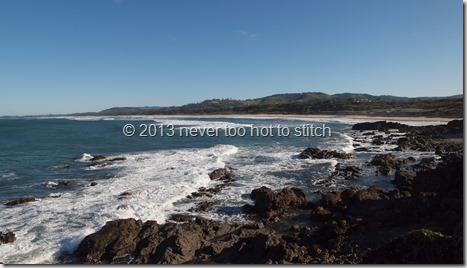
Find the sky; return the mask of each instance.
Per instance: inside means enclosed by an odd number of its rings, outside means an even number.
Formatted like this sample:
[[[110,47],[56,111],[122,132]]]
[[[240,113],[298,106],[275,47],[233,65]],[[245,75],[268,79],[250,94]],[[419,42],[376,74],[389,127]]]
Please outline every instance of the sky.
[[[463,93],[463,25],[462,16],[463,2],[459,0],[189,0],[1,0],[0,5],[0,115],[23,115],[56,114],[96,111],[119,106],[168,106],[192,103],[214,98],[250,99],[281,93],[320,92],[331,94],[348,92],[415,97],[426,96],[449,96]]]

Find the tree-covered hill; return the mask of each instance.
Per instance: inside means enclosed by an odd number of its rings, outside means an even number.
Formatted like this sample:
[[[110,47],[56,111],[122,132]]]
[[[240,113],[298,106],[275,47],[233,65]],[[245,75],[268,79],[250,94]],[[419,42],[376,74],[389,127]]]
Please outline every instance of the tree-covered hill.
[[[438,117],[463,117],[463,95],[443,97],[423,97],[417,98],[399,97],[386,95],[382,96],[376,96],[365,94],[346,93],[331,95],[319,92],[280,94],[254,99],[241,100],[229,99],[212,99],[180,106],[164,107],[116,107],[96,113],[86,113],[86,115],[203,115],[230,114],[293,114],[304,115],[308,114],[339,115],[362,115],[385,116],[415,116]]]

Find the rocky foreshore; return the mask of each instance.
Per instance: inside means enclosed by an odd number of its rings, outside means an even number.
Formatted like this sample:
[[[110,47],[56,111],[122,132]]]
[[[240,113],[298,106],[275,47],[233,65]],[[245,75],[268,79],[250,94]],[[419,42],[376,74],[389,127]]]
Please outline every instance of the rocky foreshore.
[[[297,188],[285,188],[277,192],[263,186],[252,191],[250,195],[255,205],[244,205],[243,210],[254,222],[249,224],[227,224],[185,214],[175,215],[165,224],[134,219],[122,219],[109,222],[100,230],[84,238],[74,253],[63,257],[63,263],[133,263],[138,264],[157,263],[161,264],[224,263],[270,263],[335,264],[339,263],[414,264],[463,264],[463,139],[463,121],[456,120],[440,126],[416,127],[382,121],[354,125],[354,131],[364,131],[380,144],[388,143],[393,129],[406,133],[394,141],[397,151],[417,150],[422,151],[434,151],[441,159],[427,158],[416,162],[413,158],[398,159],[392,152],[376,154],[369,163],[385,176],[394,176],[395,189],[390,190],[372,186],[364,189],[348,188],[343,191],[322,193],[321,198],[313,202],[308,201],[304,192]],[[230,168],[215,170],[209,177],[220,182],[217,188],[202,189],[187,198],[214,194],[235,179]],[[328,158],[349,159],[351,155],[309,148],[300,154],[301,158]],[[358,178],[361,170],[351,166],[336,168],[334,176],[341,174],[352,179]],[[388,133],[387,137],[378,135],[375,131]]]

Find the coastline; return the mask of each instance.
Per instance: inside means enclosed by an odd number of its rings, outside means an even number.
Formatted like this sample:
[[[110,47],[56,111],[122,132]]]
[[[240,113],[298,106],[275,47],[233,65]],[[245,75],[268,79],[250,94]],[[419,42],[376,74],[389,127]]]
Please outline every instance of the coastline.
[[[450,248],[457,246],[451,237],[460,238],[457,226],[458,219],[445,225],[439,222],[432,226],[424,223],[437,222],[437,214],[443,212],[442,219],[461,214],[454,207],[445,212],[433,205],[450,206],[453,197],[461,196],[457,191],[463,188],[451,184],[451,177],[459,175],[459,161],[447,169],[432,171],[437,162],[430,158],[435,154],[448,164],[453,154],[462,156],[463,138],[457,139],[457,145],[445,138],[462,137],[463,122],[450,122],[445,127],[427,123],[422,127],[389,122],[359,123],[355,124],[357,120],[345,120],[345,125],[341,130],[347,132],[351,123],[355,135],[351,135],[353,151],[348,154],[340,153],[339,140],[329,146],[321,146],[321,151],[298,144],[298,148],[305,149],[300,155],[324,160],[334,167],[313,178],[302,176],[301,169],[314,172],[312,160],[299,160],[278,147],[271,150],[255,150],[237,157],[242,160],[244,155],[253,160],[233,162],[221,157],[237,153],[229,145],[217,146],[215,150],[194,149],[188,154],[155,154],[150,159],[144,153],[131,156],[124,154],[95,155],[84,154],[78,159],[83,150],[73,150],[68,162],[56,161],[52,172],[69,172],[75,167],[79,170],[95,167],[99,170],[110,165],[128,167],[141,166],[147,173],[175,179],[157,183],[167,187],[169,181],[175,181],[178,186],[199,179],[186,175],[192,165],[203,182],[178,197],[189,202],[168,214],[167,218],[159,217],[165,213],[133,214],[134,210],[145,206],[155,212],[162,196],[167,201],[174,194],[165,195],[161,192],[145,191],[158,185],[139,180],[136,169],[130,169],[114,180],[96,178],[75,184],[86,193],[85,207],[98,203],[108,215],[101,221],[98,213],[99,226],[77,225],[77,235],[67,235],[72,243],[58,244],[55,251],[49,250],[49,256],[41,257],[32,254],[24,259],[5,245],[0,262],[61,263],[106,262],[110,259],[116,263],[134,262],[132,258],[120,259],[121,248],[115,248],[115,255],[100,255],[101,250],[87,246],[81,246],[83,255],[71,255],[78,241],[108,221],[116,221],[111,233],[97,235],[108,240],[108,246],[116,245],[112,238],[141,248],[147,238],[143,228],[165,242],[162,249],[169,255],[159,256],[152,250],[161,246],[153,241],[150,248],[141,253],[129,250],[141,256],[139,263],[178,263],[182,257],[184,262],[203,263],[218,262],[265,263],[269,262],[300,263],[366,263],[368,254],[379,254],[378,248],[399,237],[416,240],[424,237],[427,229],[430,235],[443,238],[439,246],[448,243]],[[8,199],[8,206],[17,204],[28,211],[48,203],[57,205],[44,212],[54,213],[73,210],[72,214],[93,215],[86,207],[74,212],[74,202],[67,208],[68,197],[58,194],[72,186],[72,181],[56,177],[42,183],[52,195],[35,195],[38,199],[31,199],[29,193],[18,200]],[[63,122],[69,120],[45,120],[51,122],[32,122],[42,124],[101,127],[112,130],[105,137],[111,137],[124,118],[98,117],[90,120],[103,122]],[[10,248],[22,248],[32,240],[27,229],[13,222],[28,221],[29,214],[25,213],[26,217],[7,216],[15,228],[4,225],[0,232],[14,231],[18,240],[8,238]],[[256,184],[254,188],[246,186],[245,174],[254,174],[254,178],[261,178],[269,172],[286,170],[292,173]],[[245,254],[234,245],[255,243],[254,248],[267,250],[257,259],[241,259]],[[235,218],[249,221],[235,220],[223,222],[220,217],[209,217],[219,208],[235,208]],[[46,248],[60,240],[55,234],[43,232],[48,239],[34,241],[34,248]],[[165,230],[173,229],[195,244],[175,246],[170,242],[177,238]],[[223,206],[216,202],[234,193],[243,199],[232,206]],[[199,121],[201,125],[217,124],[221,121],[238,121],[229,119],[205,119],[192,117],[186,120]],[[433,178],[441,178],[428,185],[450,189],[453,194],[430,188],[420,189],[421,185]],[[321,183],[320,192],[312,191],[311,184],[303,184],[303,178]],[[392,179],[399,184],[397,192],[385,184],[372,183]],[[264,212],[260,207],[268,207],[266,200],[279,203],[280,208]],[[265,253],[278,249],[282,252],[289,251],[291,256],[276,257]],[[128,236],[118,236],[127,229],[137,241],[126,241]],[[273,157],[287,160],[280,164],[262,165],[260,161],[276,163]],[[203,252],[199,255],[170,254],[179,250],[186,252]],[[67,225],[64,216],[56,216],[55,223]],[[246,199],[255,191],[265,198]],[[397,141],[398,149],[380,147],[385,144],[393,144]],[[265,119],[266,123],[274,122],[289,123],[282,119]],[[89,254],[97,257],[87,261],[78,259]],[[168,118],[179,124],[187,124],[184,119]],[[162,122],[166,119],[146,117],[148,121]],[[444,204],[439,198],[440,194],[449,197]],[[289,176],[300,184],[288,184]],[[369,182],[364,181],[373,174],[379,174]],[[344,188],[331,188],[338,181]],[[282,187],[300,187],[291,192]],[[201,215],[194,225],[192,215]],[[228,243],[217,243],[229,235]],[[427,171],[436,172],[429,175],[416,175]],[[177,166],[181,158],[189,161]],[[335,120],[321,119],[338,125]],[[411,243],[408,248],[421,248]],[[94,202],[95,196],[104,201]],[[371,202],[371,213],[366,212]],[[217,159],[226,160],[218,165]],[[254,123],[257,118],[245,121]],[[55,201],[47,198],[63,198]],[[85,155],[91,158],[84,162]],[[31,229],[38,225],[36,220]],[[430,194],[420,196],[419,192]],[[291,203],[290,207],[281,203]],[[409,188],[416,186],[414,192]]]
[[[412,122],[418,121],[419,122],[441,122],[445,123],[454,120],[462,120],[464,117],[413,117],[391,116],[380,116],[358,115],[321,115],[311,114],[307,115],[299,114],[194,114],[192,115],[103,115],[81,116],[64,115],[56,116],[37,116],[41,118],[106,118],[110,117],[121,118],[164,118],[250,118],[254,119],[269,118],[296,119],[333,119],[340,120],[383,121],[389,121]]]
[[[168,222],[159,225],[156,221],[143,221],[134,218],[122,219],[109,222],[100,230],[85,237],[71,255],[63,256],[63,263],[76,264],[97,264],[101,263],[128,264],[338,264],[463,264],[463,185],[463,144],[440,143],[440,135],[463,134],[463,121],[453,121],[443,126],[410,126],[397,123],[373,122],[358,123],[352,126],[353,130],[368,131],[364,135],[371,136],[372,143],[391,143],[391,136],[385,137],[374,131],[384,132],[395,128],[406,135],[397,140],[398,147],[382,153],[374,152],[373,158],[368,165],[375,167],[377,175],[394,176],[395,189],[386,189],[372,185],[366,188],[351,187],[337,191],[326,191],[321,193],[321,198],[315,201],[308,201],[302,188],[286,187],[278,192],[264,186],[254,189],[249,196],[255,205],[246,204],[242,206],[242,212],[255,222],[246,224],[228,224],[185,213],[174,214]],[[362,169],[344,162],[350,155],[308,147],[299,155],[301,159],[337,158],[343,163],[328,177],[343,176],[349,180],[359,179]],[[234,169],[225,166],[214,171],[209,176],[211,180],[219,180],[227,184],[235,181]],[[395,151],[435,151],[442,161],[438,163],[433,156],[420,159],[396,156]],[[217,191],[202,188],[190,198],[198,198]],[[210,210],[209,200],[198,204]]]
[[[464,119],[462,118],[433,117],[401,117],[387,116],[389,117],[381,116],[355,115],[311,115],[289,114],[234,114],[230,115],[226,114],[222,114],[220,115],[182,115],[182,117],[194,117],[192,116],[201,117],[212,117],[227,118],[231,117],[248,118],[298,118],[321,119],[352,119],[371,120],[402,121],[428,121],[432,122],[434,121],[447,122],[458,119]]]

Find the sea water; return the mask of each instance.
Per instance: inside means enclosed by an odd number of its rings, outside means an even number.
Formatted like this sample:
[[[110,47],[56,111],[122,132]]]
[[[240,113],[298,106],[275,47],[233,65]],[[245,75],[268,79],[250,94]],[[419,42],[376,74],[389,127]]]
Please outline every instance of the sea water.
[[[81,240],[87,235],[99,230],[107,221],[131,217],[143,220],[155,220],[162,224],[174,213],[185,213],[202,199],[190,199],[186,197],[201,187],[216,187],[220,182],[210,180],[209,174],[216,169],[228,166],[233,168],[236,181],[223,189],[220,193],[208,199],[215,204],[213,211],[194,213],[211,219],[229,222],[244,222],[241,206],[252,202],[248,196],[253,189],[264,186],[277,190],[287,187],[299,187],[305,191],[308,199],[313,200],[322,192],[343,189],[347,187],[366,187],[371,185],[392,188],[391,176],[375,176],[375,168],[367,167],[368,163],[376,153],[386,153],[396,146],[389,145],[374,147],[368,152],[354,152],[354,138],[360,139],[361,146],[371,147],[371,141],[361,142],[366,137],[351,130],[352,124],[363,120],[314,119],[185,117],[81,117],[0,119],[0,232],[13,231],[18,239],[13,243],[0,245],[0,263],[58,263],[57,258],[62,254],[74,251]],[[353,154],[354,158],[346,160],[334,159],[314,160],[298,158],[298,154],[309,146]],[[338,163],[363,167],[362,176],[356,180],[340,179],[329,181],[329,176]],[[147,125],[172,127],[176,135],[140,135]],[[295,130],[303,128],[309,129],[309,125],[329,127],[332,131],[326,135],[296,135]],[[106,166],[90,166],[92,157],[98,155],[104,155],[108,158],[125,157],[125,161],[116,161]],[[181,132],[180,128],[217,129],[217,135],[192,135],[188,132]],[[3,203],[22,197],[35,197],[38,201],[14,206],[7,206]],[[125,135],[123,129],[128,123],[136,127],[135,135]],[[246,129],[245,135],[225,135],[228,128],[237,130]],[[420,158],[433,153],[408,152],[404,154]],[[278,127],[290,130],[290,134],[278,136]],[[252,128],[272,130],[252,134]],[[129,198],[121,198],[121,193],[131,192]],[[411,122],[419,125],[436,123],[432,122]],[[98,184],[91,187],[91,181]]]

